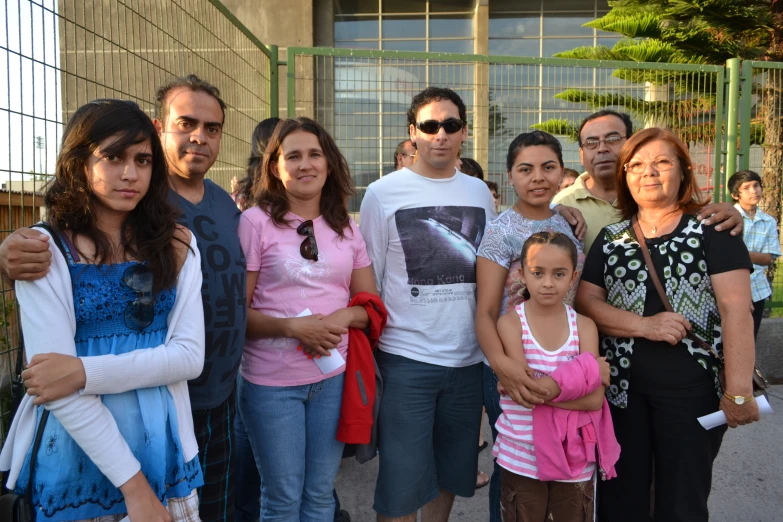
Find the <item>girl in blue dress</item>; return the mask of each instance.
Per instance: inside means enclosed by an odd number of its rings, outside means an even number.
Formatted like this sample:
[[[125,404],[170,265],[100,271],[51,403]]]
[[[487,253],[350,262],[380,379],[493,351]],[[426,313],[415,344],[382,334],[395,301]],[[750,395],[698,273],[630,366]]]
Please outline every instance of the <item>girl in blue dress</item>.
[[[7,487],[21,494],[28,488],[31,462],[34,458],[33,499],[38,521],[117,521],[128,515],[131,522],[198,521],[198,500],[195,489],[203,485],[186,381],[200,376],[204,361],[204,327],[201,294],[200,259],[192,233],[176,224],[177,212],[168,202],[168,180],[163,150],[151,120],[134,102],[98,99],[79,108],[66,126],[53,182],[44,200],[51,232],[63,247],[62,253],[50,236],[51,270],[42,280],[15,283],[29,365],[22,375],[29,390],[16,415],[0,458],[0,469],[10,470]],[[32,456],[32,442],[45,409],[49,411],[39,452]]]

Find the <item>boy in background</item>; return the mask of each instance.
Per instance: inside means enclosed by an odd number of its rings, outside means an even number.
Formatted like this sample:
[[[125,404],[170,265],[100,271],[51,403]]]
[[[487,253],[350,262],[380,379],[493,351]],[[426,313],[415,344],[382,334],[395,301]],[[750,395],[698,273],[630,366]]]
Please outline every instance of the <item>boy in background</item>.
[[[775,219],[757,208],[762,195],[762,182],[760,176],[755,172],[748,170],[743,170],[734,174],[728,181],[728,187],[732,197],[737,202],[735,206],[744,219],[743,238],[749,252],[754,268],[751,278],[751,285],[753,305],[754,333],[754,338],[757,336],[762,317],[765,301],[773,292],[765,273],[766,268],[776,259],[781,256],[780,243]]]
[[[485,182],[490,191],[493,197],[495,205],[495,210],[498,214],[500,212],[499,207],[501,203],[501,196],[499,191],[499,187],[497,183],[493,181],[485,180]]]

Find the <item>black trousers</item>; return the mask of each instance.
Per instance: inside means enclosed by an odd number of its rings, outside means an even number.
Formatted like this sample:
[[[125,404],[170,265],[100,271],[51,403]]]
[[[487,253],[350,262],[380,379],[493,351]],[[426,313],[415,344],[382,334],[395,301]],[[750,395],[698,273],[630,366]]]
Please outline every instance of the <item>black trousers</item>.
[[[766,299],[762,299],[753,303],[753,310],[754,334],[754,339],[758,339],[757,338],[758,333],[762,319],[764,307]]]
[[[709,518],[707,503],[711,488],[713,462],[718,453],[727,426],[720,427],[707,431],[696,421],[697,417],[718,411],[719,400],[713,387],[706,386],[694,391],[699,395],[686,397],[664,397],[632,392],[628,393],[628,407],[624,409],[610,406],[616,436],[621,448],[621,456],[616,466],[617,478],[599,482],[598,522],[707,522]],[[654,519],[650,517],[652,468],[655,464],[655,512]]]

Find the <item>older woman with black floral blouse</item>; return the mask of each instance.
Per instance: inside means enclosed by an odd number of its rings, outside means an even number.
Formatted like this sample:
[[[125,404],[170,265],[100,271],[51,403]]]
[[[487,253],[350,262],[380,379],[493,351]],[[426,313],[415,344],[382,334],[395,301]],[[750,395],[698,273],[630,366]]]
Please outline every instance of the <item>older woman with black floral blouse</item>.
[[[707,521],[713,461],[719,450],[726,426],[707,431],[697,423],[697,417],[723,409],[732,428],[758,420],[758,407],[752,396],[752,374],[754,362],[753,324],[750,309],[750,258],[741,238],[701,224],[695,217],[704,204],[685,145],[668,130],[650,128],[634,134],[621,149],[618,160],[618,205],[625,220],[604,228],[589,252],[576,301],[579,311],[595,320],[601,334],[601,352],[611,364],[611,385],[607,391],[617,438],[622,447],[617,479],[601,483],[599,517],[603,522],[650,521],[650,488],[653,466],[655,471],[654,521]],[[652,282],[638,241],[644,240],[673,311],[668,313]],[[725,356],[725,390],[718,377],[721,366],[717,353]],[[630,219],[637,218],[644,238],[636,237]],[[704,348],[687,336],[689,330],[710,346]]]

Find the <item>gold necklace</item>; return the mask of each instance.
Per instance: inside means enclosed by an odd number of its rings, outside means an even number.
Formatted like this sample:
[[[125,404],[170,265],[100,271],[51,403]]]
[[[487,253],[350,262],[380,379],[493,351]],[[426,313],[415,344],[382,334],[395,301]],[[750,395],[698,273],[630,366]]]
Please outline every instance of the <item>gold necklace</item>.
[[[657,229],[668,221],[671,217],[675,215],[676,211],[669,214],[661,221],[657,225],[653,225],[651,229],[651,234],[654,235],[657,233]],[[637,215],[638,220],[648,225],[653,224],[641,218],[638,212]]]

